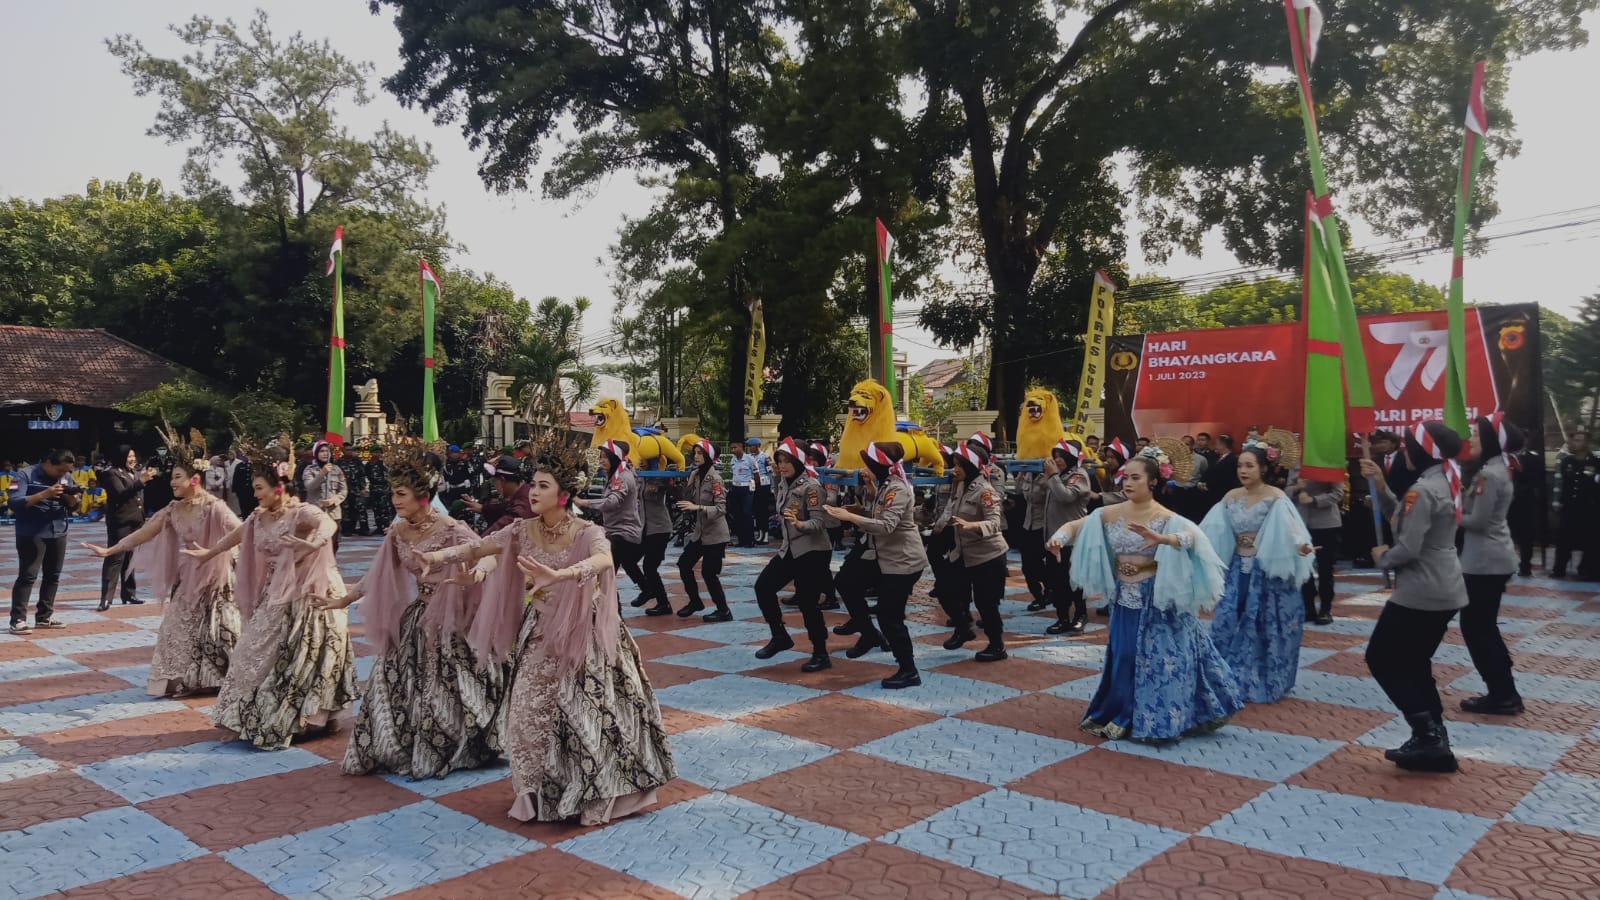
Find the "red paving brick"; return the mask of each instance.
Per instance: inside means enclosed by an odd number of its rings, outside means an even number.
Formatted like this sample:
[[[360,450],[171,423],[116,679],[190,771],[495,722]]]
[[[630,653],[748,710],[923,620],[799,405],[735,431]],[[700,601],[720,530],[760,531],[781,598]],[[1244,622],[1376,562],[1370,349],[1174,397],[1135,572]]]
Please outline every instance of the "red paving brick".
[[[830,694],[744,716],[736,721],[845,750],[901,731],[937,720],[939,715],[841,694]]]
[[[644,666],[646,676],[654,689],[659,690],[700,679],[717,677],[718,673],[701,669],[647,660]]]
[[[1556,764],[1556,768],[1566,771],[1600,778],[1600,739],[1587,738],[1580,741],[1565,753]]]
[[[1460,701],[1474,696],[1473,692],[1442,688],[1441,695],[1447,720],[1526,728],[1579,736],[1586,735],[1600,723],[1600,707],[1524,698],[1525,714],[1510,718],[1499,716],[1466,713],[1460,709]]]
[[[69,765],[82,765],[134,754],[180,746],[203,741],[224,739],[226,733],[212,726],[206,715],[185,710],[127,719],[22,737],[20,742],[38,755]]]
[[[91,668],[103,670],[107,669],[148,664],[151,660],[154,646],[145,646],[112,650],[73,654],[67,658]]]
[[[39,657],[52,655],[47,651],[38,647],[28,640],[0,641],[0,662]]]
[[[1348,745],[1288,779],[1285,783],[1321,790],[1442,808],[1492,818],[1504,817],[1536,786],[1542,774],[1537,770],[1471,759],[1461,759],[1459,772],[1452,774],[1409,772],[1398,768],[1384,758],[1382,748]]]
[[[643,658],[651,660],[684,653],[716,648],[722,645],[715,642],[671,634],[650,634],[635,638],[635,642]]]
[[[698,728],[719,724],[724,720],[716,717],[666,706],[662,706],[661,711],[664,728],[669,735],[673,735]]]
[[[1366,643],[1366,636],[1347,634],[1341,632],[1319,631],[1309,626],[1302,633],[1302,646],[1320,649],[1344,650]]]
[[[513,802],[513,790],[507,769],[507,778],[433,798],[436,802],[498,828],[551,845],[607,826],[581,826],[574,821],[560,822],[519,822],[508,815]],[[708,789],[680,777],[657,789],[657,802],[645,811],[658,809],[706,794]]]
[[[1563,832],[1536,826],[1500,821],[1459,862],[1445,883],[1449,887],[1483,895],[1511,900],[1593,900],[1600,895],[1600,838]]]
[[[898,669],[887,654],[875,653],[852,661],[841,654],[834,654],[830,668],[812,674],[800,671],[805,659],[788,659],[776,664],[748,671],[742,674],[774,681],[827,691],[842,691],[865,684],[878,682],[894,674]]]
[[[1246,900],[1324,900],[1376,900],[1382,898],[1411,898],[1429,900],[1437,892],[1434,886],[1421,882],[1363,872],[1318,861],[1279,855],[1199,836],[1189,838],[1133,871],[1116,885],[1099,895],[1100,900],[1229,900],[1236,897]]]
[[[1231,718],[1231,722],[1236,725],[1332,740],[1352,741],[1398,714],[1287,697],[1270,704],[1248,704]]]
[[[57,900],[223,900],[264,900],[281,897],[252,876],[213,854],[119,878],[100,882],[52,895]]]
[[[1272,783],[1098,748],[1043,768],[1007,785],[1012,790],[1191,833],[1201,829],[1271,787]]]
[[[816,865],[740,896],[739,900],[831,900],[842,897],[862,897],[874,900],[1031,900],[1050,896],[898,847],[873,841],[857,846]]]
[[[417,795],[376,776],[345,776],[334,763],[212,787],[142,802],[138,807],[184,833],[195,843],[210,850],[221,851],[280,836],[302,832],[343,821],[395,809],[417,801]]]
[[[1015,656],[1002,661],[993,663],[980,663],[973,660],[965,660],[938,667],[935,672],[995,683],[1026,691],[1039,691],[1069,681],[1098,674],[1097,670],[1049,663]]]
[[[679,895],[556,849],[546,848],[499,862],[468,874],[392,896],[406,900],[473,900],[479,898],[537,897],[546,900],[597,900],[627,897],[642,900],[677,900]]]
[[[815,821],[869,837],[879,837],[930,816],[939,811],[990,790],[988,785],[846,751],[806,765],[730,789],[726,792],[807,820]]]
[[[1043,693],[1020,696],[960,713],[957,717],[1060,739],[1095,745],[1103,743],[1105,739],[1083,732],[1079,725],[1087,711],[1088,701],[1060,697]]]
[[[1306,667],[1321,672],[1357,677],[1370,677],[1370,672],[1362,652],[1343,652],[1331,655]],[[1440,684],[1446,684],[1471,671],[1472,667],[1467,665],[1435,662],[1433,668],[1435,680]]]
[[[0,783],[0,832],[21,830],[43,822],[79,817],[98,810],[125,806],[125,800],[70,771],[58,770],[50,773]]]
[[[127,681],[102,672],[93,671],[34,678],[5,682],[0,694],[0,708],[57,699],[126,689],[129,685]]]

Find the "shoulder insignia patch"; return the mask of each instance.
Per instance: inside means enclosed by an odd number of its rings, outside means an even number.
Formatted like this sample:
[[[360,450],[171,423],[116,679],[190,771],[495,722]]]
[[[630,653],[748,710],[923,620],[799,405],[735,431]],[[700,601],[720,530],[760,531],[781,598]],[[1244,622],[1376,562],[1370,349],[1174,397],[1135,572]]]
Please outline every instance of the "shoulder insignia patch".
[[[892,506],[896,496],[896,490],[891,489],[886,492],[883,505],[886,507]]]
[[[712,481],[712,492],[714,497],[718,497],[722,496],[724,490],[722,481]]]
[[[983,494],[982,500],[983,504],[986,509],[991,508],[995,505],[996,499],[994,492],[986,490]]]
[[[809,506],[815,508],[821,506],[821,498],[820,493],[815,487],[807,488],[806,500]]]
[[[1409,513],[1414,506],[1418,498],[1419,494],[1417,490],[1413,489],[1408,491],[1404,496],[1403,501],[1403,509],[1404,513]]]

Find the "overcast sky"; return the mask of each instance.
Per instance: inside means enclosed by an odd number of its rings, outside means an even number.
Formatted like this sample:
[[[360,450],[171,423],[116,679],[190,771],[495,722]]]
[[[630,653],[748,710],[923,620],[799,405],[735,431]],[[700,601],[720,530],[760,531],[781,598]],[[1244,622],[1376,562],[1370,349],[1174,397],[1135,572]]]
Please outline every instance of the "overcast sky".
[[[245,22],[259,5],[268,9],[275,32],[329,39],[346,56],[376,63],[380,77],[398,68],[398,37],[387,19],[369,14],[364,0],[58,0],[14,5],[8,12],[10,40],[0,60],[0,82],[7,85],[8,138],[0,144],[0,195],[35,199],[81,191],[89,178],[120,179],[134,170],[178,188],[184,149],[145,135],[158,106],[154,98],[137,98],[104,45],[105,37],[131,32],[159,55],[176,56],[182,49],[165,27],[199,13]],[[386,121],[431,143],[440,163],[430,182],[429,198],[447,207],[451,237],[470,251],[459,263],[496,274],[526,298],[588,296],[593,302],[584,333],[603,334],[615,301],[604,256],[624,216],[645,212],[652,194],[627,177],[617,177],[579,208],[529,195],[501,196],[487,193],[476,175],[477,158],[454,126],[437,127],[425,114],[403,108],[374,85],[373,103],[348,110],[347,124],[358,134]],[[1513,69],[1508,100],[1523,144],[1522,156],[1499,163],[1500,220],[1485,229],[1491,235],[1578,217],[1535,218],[1600,204],[1600,186],[1582,174],[1600,138],[1600,121],[1582,112],[1585,92],[1600,80],[1600,48],[1593,46],[1576,52],[1543,54],[1523,60]],[[1569,313],[1583,296],[1600,290],[1591,255],[1600,245],[1599,223],[1498,240],[1466,266],[1467,299],[1485,302],[1536,302]],[[1160,269],[1167,275],[1188,276],[1229,269],[1237,263],[1214,239],[1200,258],[1176,257]],[[897,346],[917,365],[953,351],[936,349],[927,335],[901,322]],[[1448,279],[1448,256],[1437,255],[1397,268],[1440,285]],[[1358,222],[1354,241],[1359,247],[1378,240]],[[1133,259],[1132,272],[1149,272],[1141,259]],[[1587,21],[1592,32],[1600,25],[1600,15]]]

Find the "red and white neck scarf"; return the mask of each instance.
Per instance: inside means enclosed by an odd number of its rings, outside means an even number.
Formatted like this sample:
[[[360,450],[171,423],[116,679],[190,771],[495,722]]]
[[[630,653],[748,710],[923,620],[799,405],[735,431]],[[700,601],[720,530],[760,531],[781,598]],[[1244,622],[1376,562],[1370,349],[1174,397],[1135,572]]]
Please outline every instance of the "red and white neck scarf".
[[[1454,508],[1455,519],[1459,524],[1462,514],[1461,469],[1458,460],[1446,458],[1442,451],[1422,424],[1418,424],[1414,429],[1414,438],[1423,449],[1433,458],[1440,461],[1450,489]]]
[[[885,452],[874,443],[865,450],[866,458],[870,461],[886,468],[890,476],[897,476],[903,480],[907,477],[902,462],[891,460]],[[976,454],[964,447],[961,449],[975,458]]]

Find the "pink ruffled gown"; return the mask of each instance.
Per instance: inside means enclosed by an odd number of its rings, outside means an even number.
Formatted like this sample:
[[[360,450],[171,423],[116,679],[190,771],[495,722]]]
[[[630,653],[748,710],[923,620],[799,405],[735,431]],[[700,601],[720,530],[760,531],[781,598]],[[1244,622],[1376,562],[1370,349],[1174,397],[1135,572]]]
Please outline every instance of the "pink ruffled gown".
[[[330,538],[337,525],[330,517],[311,506],[295,502],[271,514],[259,508],[244,522],[237,576],[237,600],[246,625],[212,713],[213,723],[264,749],[286,749],[296,735],[328,726],[356,697],[355,662],[345,610],[320,610],[312,604],[316,597],[342,598],[345,588],[335,565]],[[288,541],[293,536],[319,543],[313,551]]]
[[[233,552],[221,554],[204,563],[179,551],[194,545],[210,547],[220,543],[241,522],[222,500],[206,493],[188,500],[177,500],[169,504],[125,540],[127,545],[141,547],[133,559],[164,603],[163,617],[149,670],[147,692],[154,696],[219,688],[229,670],[230,660],[241,632],[241,615],[234,599]]]
[[[496,721],[509,677],[510,661],[484,666],[465,638],[477,608],[477,591],[448,580],[457,567],[436,567],[424,575],[421,554],[476,542],[477,535],[462,522],[437,514],[420,530],[404,520],[396,520],[360,586],[368,641],[374,644],[376,657],[342,766],[349,775],[386,771],[419,779],[440,777],[454,770],[478,767],[499,757],[501,747]]]
[[[677,776],[656,700],[630,633],[621,625],[615,576],[606,535],[600,526],[579,522],[571,533],[547,547],[537,534],[540,521],[534,518],[488,536],[479,546],[450,551],[455,560],[494,552],[499,565],[485,582],[483,599],[470,635],[474,647],[491,660],[516,655],[511,684],[501,718],[501,735],[510,760],[515,799],[509,815],[523,821],[560,821],[576,817],[584,824],[598,824],[636,812],[654,802],[656,788]],[[528,604],[524,578],[516,564],[517,555],[529,555],[555,570],[577,567],[578,576],[536,591]]]

